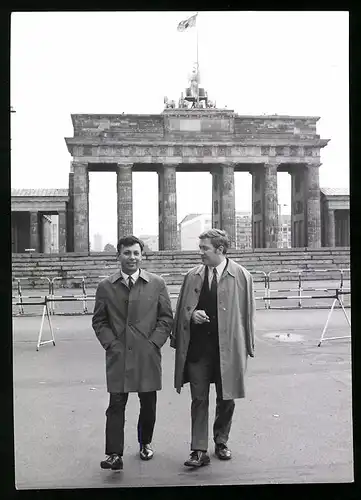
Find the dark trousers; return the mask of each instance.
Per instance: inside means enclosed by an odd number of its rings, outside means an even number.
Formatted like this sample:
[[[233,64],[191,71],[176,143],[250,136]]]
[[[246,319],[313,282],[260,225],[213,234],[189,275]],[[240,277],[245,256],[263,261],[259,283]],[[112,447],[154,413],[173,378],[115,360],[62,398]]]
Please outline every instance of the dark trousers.
[[[208,447],[209,396],[209,391],[211,380],[215,380],[216,396],[216,410],[213,428],[213,439],[216,444],[227,443],[231,426],[235,405],[234,400],[223,400],[219,356],[217,353],[203,356],[196,362],[187,362],[188,377],[189,377],[192,401],[191,406],[191,450],[198,450],[207,451]]]
[[[116,453],[122,456],[124,448],[124,437],[125,409],[128,398],[128,393],[110,393],[110,398],[109,405],[106,411],[106,428],[105,432],[106,436],[105,455]],[[138,442],[141,444],[147,444],[151,443],[152,439],[156,416],[156,402],[157,396],[156,391],[148,392],[138,393],[140,404],[140,410],[138,422]]]

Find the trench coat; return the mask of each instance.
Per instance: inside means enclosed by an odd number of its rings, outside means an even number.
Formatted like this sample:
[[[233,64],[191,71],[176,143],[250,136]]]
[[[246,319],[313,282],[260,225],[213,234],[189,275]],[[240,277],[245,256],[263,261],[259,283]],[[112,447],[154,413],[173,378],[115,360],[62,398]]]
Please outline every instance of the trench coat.
[[[254,357],[254,321],[255,305],[252,276],[246,269],[229,258],[228,265],[219,281],[217,290],[218,326],[221,377],[222,381],[223,399],[245,398],[245,377],[248,356]],[[179,294],[170,345],[176,350],[175,361],[174,386],[179,394],[184,383],[189,382],[186,367],[186,360],[190,337],[190,326],[192,313],[196,309],[205,274],[205,267],[203,264],[190,270],[185,277]]]
[[[92,321],[92,326],[99,341],[105,350],[107,391],[111,393],[136,392],[146,392],[160,390],[162,385],[161,348],[166,341],[170,334],[173,322],[173,315],[169,295],[163,278],[154,274],[141,269],[139,277],[130,291],[122,280],[120,271],[101,281],[97,287],[94,311]]]

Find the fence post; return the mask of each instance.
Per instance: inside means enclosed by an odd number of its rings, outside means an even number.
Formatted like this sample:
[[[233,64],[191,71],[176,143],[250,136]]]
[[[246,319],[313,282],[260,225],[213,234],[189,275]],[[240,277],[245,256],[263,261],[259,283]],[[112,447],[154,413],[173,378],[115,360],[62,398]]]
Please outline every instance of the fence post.
[[[301,277],[302,271],[301,269],[298,273],[299,282],[298,285],[299,303],[298,301],[299,308],[302,308],[302,279]]]
[[[87,304],[87,294],[86,290],[85,281],[86,277],[83,276],[82,279],[82,287],[84,300],[83,301],[83,311],[85,315],[88,311]]]

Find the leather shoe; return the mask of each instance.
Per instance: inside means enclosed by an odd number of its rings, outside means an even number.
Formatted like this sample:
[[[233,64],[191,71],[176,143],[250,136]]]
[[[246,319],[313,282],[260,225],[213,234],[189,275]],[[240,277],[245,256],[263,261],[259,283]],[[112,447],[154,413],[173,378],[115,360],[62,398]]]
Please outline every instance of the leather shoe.
[[[123,461],[121,456],[117,454],[111,454],[104,460],[100,462],[100,467],[103,469],[119,470],[123,469]]]
[[[140,448],[140,457],[141,459],[146,461],[152,459],[154,455],[154,452],[150,444],[142,444]]]
[[[229,449],[226,444],[220,443],[222,444],[216,444],[215,447],[215,455],[221,460],[230,460],[232,457],[231,451]]]
[[[191,452],[189,459],[184,463],[185,466],[194,467],[198,467],[202,466],[207,465],[210,463],[210,459],[207,453],[203,451],[197,450]]]

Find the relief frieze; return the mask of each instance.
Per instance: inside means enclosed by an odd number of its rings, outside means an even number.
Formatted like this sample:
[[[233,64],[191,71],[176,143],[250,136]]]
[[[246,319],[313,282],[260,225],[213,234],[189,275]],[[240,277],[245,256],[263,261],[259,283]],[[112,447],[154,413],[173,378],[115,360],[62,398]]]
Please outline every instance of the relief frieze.
[[[131,144],[125,145],[112,145],[106,144],[94,145],[86,144],[82,146],[74,145],[72,154],[75,156],[100,156],[104,157],[109,156],[138,158],[145,157],[185,157],[202,158],[207,157],[214,158],[260,157],[281,156],[302,157],[306,156],[311,157],[316,157],[320,154],[319,148],[292,146],[262,146],[250,145],[246,146],[232,145],[206,145],[178,144],[168,145],[158,144],[153,145]]]

